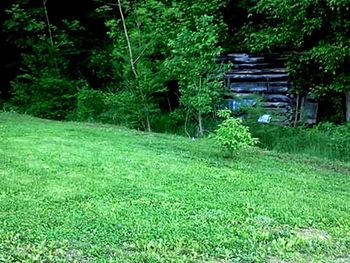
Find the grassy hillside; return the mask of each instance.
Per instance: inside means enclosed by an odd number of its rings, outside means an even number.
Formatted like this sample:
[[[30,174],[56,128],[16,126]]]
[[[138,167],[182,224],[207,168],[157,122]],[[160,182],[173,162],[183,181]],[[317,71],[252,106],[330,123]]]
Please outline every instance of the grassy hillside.
[[[350,164],[307,158],[295,155],[282,155],[257,150],[240,154],[233,160],[222,157],[219,150],[208,140],[193,141],[180,137],[143,133],[111,126],[48,121],[20,115],[2,113],[0,117],[0,262],[216,262],[350,262]]]

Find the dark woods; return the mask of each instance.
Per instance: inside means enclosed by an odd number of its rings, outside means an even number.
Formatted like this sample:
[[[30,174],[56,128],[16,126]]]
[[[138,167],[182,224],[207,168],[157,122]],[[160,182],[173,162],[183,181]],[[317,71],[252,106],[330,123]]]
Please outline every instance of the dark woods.
[[[207,127],[215,123],[216,110],[222,105],[225,91],[223,79],[228,66],[216,62],[216,58],[223,54],[236,52],[271,53],[288,53],[287,67],[293,80],[293,93],[297,96],[312,94],[320,103],[318,119],[340,123],[350,119],[350,105],[345,104],[347,98],[350,104],[349,50],[349,5],[349,0],[315,0],[291,1],[283,0],[197,1],[157,0],[112,1],[92,0],[81,2],[46,0],[41,1],[17,0],[13,1],[1,1],[1,70],[0,103],[5,111],[12,110],[46,118],[65,120],[96,121],[110,123],[148,130],[176,132],[177,127],[184,127],[194,135],[202,136]]]

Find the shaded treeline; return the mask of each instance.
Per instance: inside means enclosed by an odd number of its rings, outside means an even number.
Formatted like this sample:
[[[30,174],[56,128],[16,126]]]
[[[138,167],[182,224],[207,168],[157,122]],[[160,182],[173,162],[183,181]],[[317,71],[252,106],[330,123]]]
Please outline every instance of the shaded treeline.
[[[13,110],[47,118],[101,121],[150,130],[173,131],[182,125],[193,134],[203,136],[206,126],[213,121],[224,90],[221,79],[227,67],[213,62],[219,54],[234,52],[286,52],[290,54],[288,66],[294,81],[294,94],[311,93],[321,101],[320,119],[341,122],[350,117],[350,106],[346,107],[345,99],[349,97],[349,26],[349,1],[315,0],[292,1],[282,0],[197,1],[155,0],[110,1],[94,0],[77,2],[52,0],[37,1],[23,0],[10,1],[6,0],[0,2],[1,38],[1,66],[0,101],[5,110]],[[325,109],[333,108],[332,113]]]

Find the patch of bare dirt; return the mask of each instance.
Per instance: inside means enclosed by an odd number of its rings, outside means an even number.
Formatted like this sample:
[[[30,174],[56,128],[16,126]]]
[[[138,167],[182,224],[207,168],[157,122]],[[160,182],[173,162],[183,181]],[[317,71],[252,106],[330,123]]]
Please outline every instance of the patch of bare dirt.
[[[291,262],[283,260],[273,257],[268,257],[266,260],[267,263],[289,263]]]
[[[303,229],[295,231],[295,234],[301,238],[305,240],[328,240],[329,238],[329,236],[327,232],[321,230],[309,228],[307,229]]]

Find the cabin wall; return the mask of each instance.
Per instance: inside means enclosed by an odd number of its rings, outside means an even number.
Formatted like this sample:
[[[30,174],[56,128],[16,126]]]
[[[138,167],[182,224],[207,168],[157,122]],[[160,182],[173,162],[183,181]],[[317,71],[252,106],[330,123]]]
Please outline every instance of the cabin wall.
[[[293,118],[294,99],[291,93],[292,82],[285,64],[286,58],[278,54],[266,54],[256,55],[240,53],[229,54],[221,58],[226,63],[232,63],[232,67],[230,71],[226,73],[226,83],[227,91],[226,98],[228,106],[231,110],[236,110],[243,106],[254,106],[257,102],[257,94],[262,100],[261,105],[263,109],[263,114],[270,114],[273,121],[284,122],[291,122]]]

